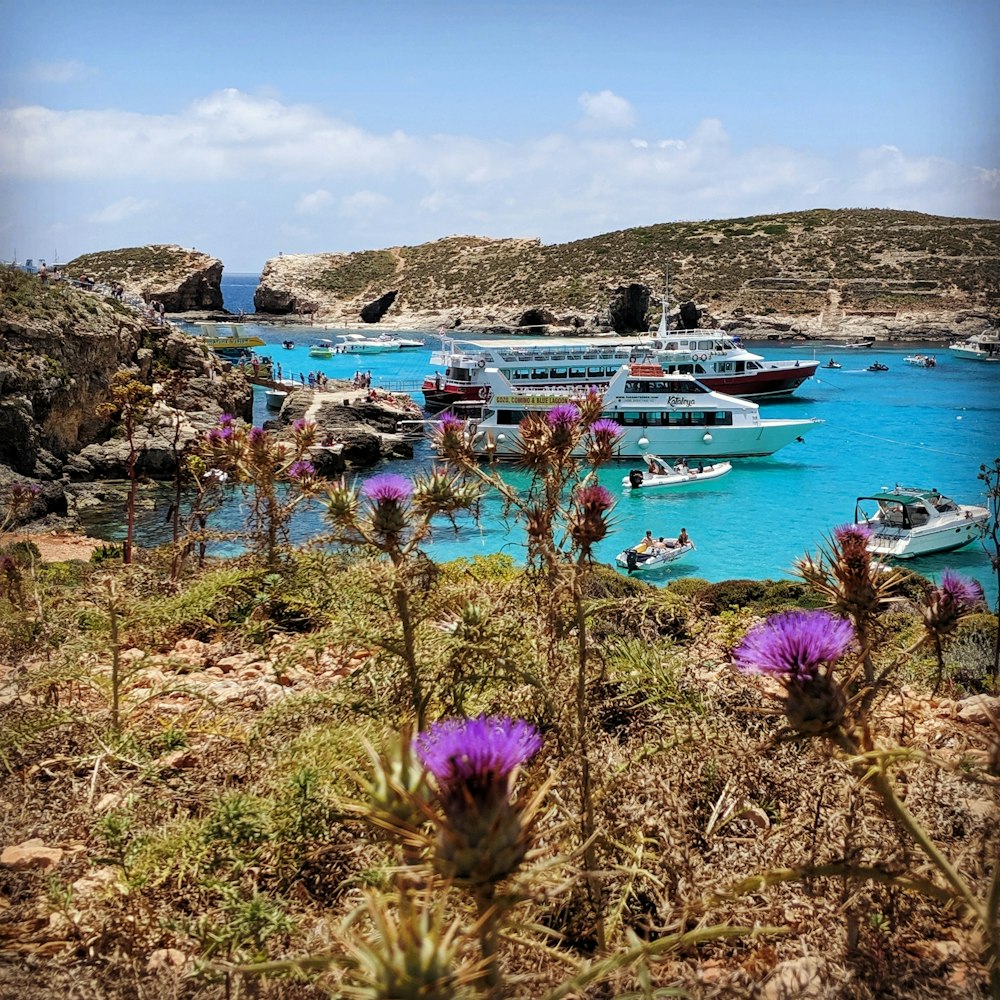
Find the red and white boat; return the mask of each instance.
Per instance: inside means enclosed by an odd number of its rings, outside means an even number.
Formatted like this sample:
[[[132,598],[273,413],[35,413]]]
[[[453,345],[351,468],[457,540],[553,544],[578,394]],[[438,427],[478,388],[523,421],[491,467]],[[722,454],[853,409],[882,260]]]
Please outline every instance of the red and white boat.
[[[440,349],[431,353],[430,363],[436,369],[425,377],[421,388],[427,411],[437,412],[455,404],[473,403],[485,398],[487,387],[483,376],[486,368],[497,369],[513,386],[544,390],[594,386],[604,390],[622,365],[634,363],[659,363],[667,374],[692,376],[711,390],[743,398],[759,399],[788,396],[817,371],[818,360],[768,360],[747,350],[737,338],[718,330],[666,330],[662,327],[653,335],[631,337],[517,338],[470,340],[443,338]]]

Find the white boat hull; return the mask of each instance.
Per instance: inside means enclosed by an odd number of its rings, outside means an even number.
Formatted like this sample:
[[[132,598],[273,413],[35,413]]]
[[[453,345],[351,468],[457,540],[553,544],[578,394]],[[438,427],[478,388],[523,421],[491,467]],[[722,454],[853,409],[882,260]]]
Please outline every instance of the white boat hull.
[[[902,528],[890,525],[869,525],[873,531],[867,547],[873,555],[887,558],[904,559],[950,551],[966,546],[980,537],[980,526],[990,519],[987,511],[981,515],[961,516],[947,522],[924,527]]]
[[[675,543],[674,547],[650,551],[645,550],[643,544],[624,550],[615,557],[616,564],[630,573],[641,573],[650,572],[664,568],[695,550],[694,544],[690,541],[682,545],[676,545],[676,539],[669,539]]]
[[[276,390],[268,390],[265,392],[266,408],[270,410],[280,410],[288,394],[286,391]]]
[[[708,458],[743,458],[768,456],[789,444],[822,421],[814,419],[768,420],[766,424],[745,426],[687,427],[620,427],[620,437],[616,450],[616,457],[623,459],[643,458],[648,451],[667,459],[684,458],[690,462]],[[518,427],[489,426],[480,424],[473,448],[479,454],[494,454],[499,457],[515,457],[519,451]],[[578,457],[585,455],[585,442],[578,450]]]
[[[719,478],[731,471],[732,467],[731,463],[723,462],[707,466],[700,472],[692,470],[685,473],[659,474],[653,474],[646,470],[634,470],[622,479],[622,486],[629,490],[643,490],[667,487],[681,486]],[[638,476],[642,477],[640,481]]]

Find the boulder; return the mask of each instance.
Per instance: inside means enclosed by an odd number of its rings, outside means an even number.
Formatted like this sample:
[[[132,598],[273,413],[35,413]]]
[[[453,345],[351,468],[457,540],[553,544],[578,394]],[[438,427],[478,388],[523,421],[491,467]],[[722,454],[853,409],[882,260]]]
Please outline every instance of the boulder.
[[[19,844],[5,847],[0,855],[0,864],[15,871],[37,871],[46,872],[56,867],[62,859],[63,851],[58,848],[47,847],[41,839],[33,838]]]

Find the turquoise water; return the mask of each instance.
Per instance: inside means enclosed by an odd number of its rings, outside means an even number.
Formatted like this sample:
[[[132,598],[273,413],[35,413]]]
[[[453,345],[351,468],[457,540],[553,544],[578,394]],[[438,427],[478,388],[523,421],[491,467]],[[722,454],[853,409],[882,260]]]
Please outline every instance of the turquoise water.
[[[768,459],[737,460],[730,475],[709,483],[649,493],[622,491],[621,479],[636,462],[618,462],[600,470],[599,480],[619,498],[614,514],[614,532],[595,549],[598,559],[612,564],[616,553],[641,538],[647,528],[655,535],[674,535],[685,526],[698,549],[653,581],[662,583],[681,575],[710,579],[791,577],[794,559],[817,547],[834,527],[852,521],[856,496],[897,484],[935,488],[961,503],[984,503],[978,467],[1000,455],[1000,366],[954,359],[938,348],[938,368],[925,369],[903,363],[907,348],[855,351],[816,344],[815,355],[824,362],[833,355],[844,366],[838,370],[821,370],[788,400],[763,404],[762,416],[817,417],[826,422]],[[336,330],[244,326],[267,342],[257,353],[270,355],[287,375],[320,371],[332,378],[350,378],[358,369],[371,371],[374,385],[412,388],[429,369],[429,354],[438,338],[424,335],[428,349],[371,355],[345,355],[323,360],[308,357],[308,345],[323,337],[336,340]],[[428,548],[438,560],[504,551],[523,561],[522,535],[501,519],[499,502],[487,500],[480,522],[462,521],[457,532],[443,522]],[[908,565],[932,577],[948,566],[979,579],[994,602],[997,589],[985,551],[976,543],[957,552],[910,561]],[[814,357],[813,345],[783,345],[757,342],[751,348],[768,358]],[[301,513],[292,528],[298,544],[322,532],[320,513],[315,510]],[[410,475],[428,467],[432,456],[426,445],[420,445],[413,461],[392,463],[393,470]],[[162,532],[154,516],[140,526],[150,544]],[[255,424],[268,419],[262,392],[255,400]],[[877,359],[890,367],[888,372],[867,372],[866,367]],[[292,351],[280,347],[286,337],[297,343]],[[226,519],[235,523],[235,506]]]

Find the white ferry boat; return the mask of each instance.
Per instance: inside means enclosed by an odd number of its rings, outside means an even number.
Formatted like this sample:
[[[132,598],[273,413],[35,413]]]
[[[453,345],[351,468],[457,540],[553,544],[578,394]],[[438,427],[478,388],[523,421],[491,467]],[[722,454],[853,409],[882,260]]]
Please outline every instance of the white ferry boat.
[[[949,345],[948,350],[957,357],[974,360],[987,361],[1000,361],[1000,333],[989,330],[970,337],[966,340]]]
[[[876,556],[903,559],[961,548],[980,536],[980,528],[988,522],[990,515],[988,507],[959,504],[935,490],[898,486],[856,499],[855,523],[866,525],[872,532],[868,545],[868,550]]]
[[[706,458],[767,456],[795,440],[822,421],[815,419],[761,419],[757,403],[716,392],[688,374],[668,373],[662,365],[633,363],[620,366],[603,392],[603,417],[618,423],[620,435],[616,453],[619,458],[638,458],[650,452],[665,458],[685,458],[690,465]],[[582,399],[589,390],[583,385],[540,389],[512,384],[497,368],[482,368],[484,395],[480,417],[474,421],[473,448],[476,453],[510,457],[517,455],[519,422],[530,412],[546,412],[556,405]]]
[[[818,360],[790,360],[770,361],[746,349],[736,338],[718,330],[659,331],[654,336],[614,337],[469,340],[445,339],[429,360],[435,370],[425,377],[421,388],[427,410],[433,413],[457,403],[472,402],[480,398],[484,386],[483,371],[495,367],[514,385],[542,390],[579,386],[606,387],[623,363],[652,362],[661,364],[669,374],[693,376],[710,389],[743,398],[769,398],[789,395],[817,371]]]

